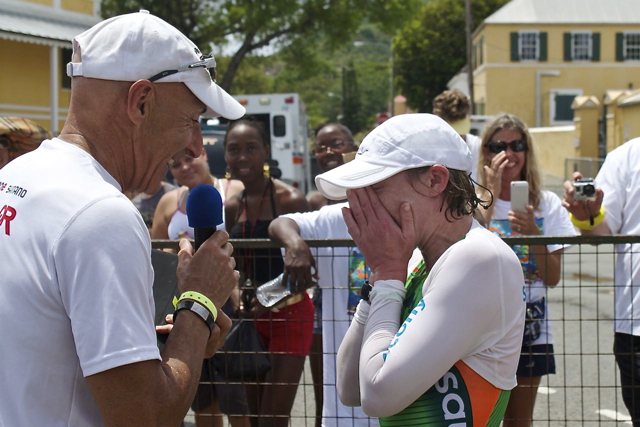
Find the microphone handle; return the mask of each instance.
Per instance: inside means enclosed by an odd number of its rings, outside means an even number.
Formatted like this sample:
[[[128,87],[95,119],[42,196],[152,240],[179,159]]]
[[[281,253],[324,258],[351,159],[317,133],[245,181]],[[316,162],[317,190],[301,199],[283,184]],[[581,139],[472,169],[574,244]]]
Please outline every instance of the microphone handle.
[[[213,235],[217,228],[213,227],[214,228],[194,228],[194,233],[195,251],[197,251],[202,244],[210,237]]]

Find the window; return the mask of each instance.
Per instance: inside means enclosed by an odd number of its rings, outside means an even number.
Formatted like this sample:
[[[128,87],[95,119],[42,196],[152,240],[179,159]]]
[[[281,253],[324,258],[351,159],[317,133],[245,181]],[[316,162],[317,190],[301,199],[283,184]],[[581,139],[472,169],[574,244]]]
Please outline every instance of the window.
[[[564,33],[564,61],[600,61],[600,33],[595,33],[591,31],[573,31],[569,33]]]
[[[519,52],[520,60],[538,60],[539,55],[538,32],[519,32]]]
[[[591,60],[591,32],[573,32],[572,35],[572,56],[573,60]]]
[[[273,135],[277,137],[282,137],[286,135],[286,123],[285,116],[281,115],[276,115],[278,116],[273,116]]]
[[[640,32],[625,32],[616,34],[616,60],[621,61],[629,60],[632,61],[636,61],[640,60]]]
[[[515,32],[511,33],[511,61],[547,61],[547,33],[534,30],[525,30],[523,31]]]
[[[556,89],[550,91],[550,125],[564,125],[573,123],[574,112],[571,106],[575,97],[582,95],[582,89]]]
[[[72,49],[68,48],[61,48],[61,57],[60,61],[61,69],[60,73],[61,81],[61,88],[66,89],[71,89],[71,78],[67,76],[66,69],[67,63],[71,62],[72,56]]]

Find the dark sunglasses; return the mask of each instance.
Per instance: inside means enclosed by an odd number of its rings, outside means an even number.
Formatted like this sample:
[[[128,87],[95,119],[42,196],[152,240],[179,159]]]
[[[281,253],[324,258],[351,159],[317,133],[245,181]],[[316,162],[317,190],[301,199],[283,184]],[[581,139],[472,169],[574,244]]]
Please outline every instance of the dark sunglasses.
[[[509,147],[514,152],[522,152],[527,150],[528,146],[526,140],[522,139],[509,142],[499,141],[490,141],[485,145],[491,153],[501,153],[499,152],[504,151]]]

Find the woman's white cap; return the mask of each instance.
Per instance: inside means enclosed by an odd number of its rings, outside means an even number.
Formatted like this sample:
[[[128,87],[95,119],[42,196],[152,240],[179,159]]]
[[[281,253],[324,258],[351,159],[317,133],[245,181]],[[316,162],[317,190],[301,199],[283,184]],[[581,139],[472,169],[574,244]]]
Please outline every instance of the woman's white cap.
[[[346,198],[346,190],[366,187],[382,181],[404,170],[435,165],[442,165],[448,168],[464,171],[470,173],[472,168],[472,157],[468,146],[456,131],[442,119],[432,114],[403,114],[389,119],[376,128],[364,138],[354,160],[317,176],[315,182],[318,189],[327,199],[338,200]]]
[[[73,43],[74,53],[79,50],[82,62],[76,63],[72,62],[67,65],[67,73],[70,77],[79,76],[97,79],[133,82],[151,77],[166,70],[175,70],[202,61],[203,57],[197,46],[173,26],[144,10],[139,12],[117,16],[101,22],[74,38]],[[157,83],[182,82],[207,106],[207,110],[203,115],[210,117],[221,116],[231,120],[241,118],[245,113],[245,108],[215,83],[212,79],[207,68],[200,67],[178,72],[159,79]],[[208,63],[215,65],[215,59],[210,58]]]

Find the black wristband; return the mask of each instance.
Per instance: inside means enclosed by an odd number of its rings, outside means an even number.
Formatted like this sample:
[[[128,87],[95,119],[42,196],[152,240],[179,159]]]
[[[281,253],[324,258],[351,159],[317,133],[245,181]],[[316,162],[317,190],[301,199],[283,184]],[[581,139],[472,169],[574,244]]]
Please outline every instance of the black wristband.
[[[174,318],[173,316],[174,324],[178,314],[182,310],[188,310],[193,312],[206,323],[211,335],[213,331],[215,324],[212,316],[210,311],[206,307],[200,303],[196,301],[190,300],[184,300],[180,301],[174,313]]]
[[[372,289],[372,285],[368,282],[370,281],[365,281],[360,290],[360,295],[363,300],[367,302],[370,302],[369,298]]]

